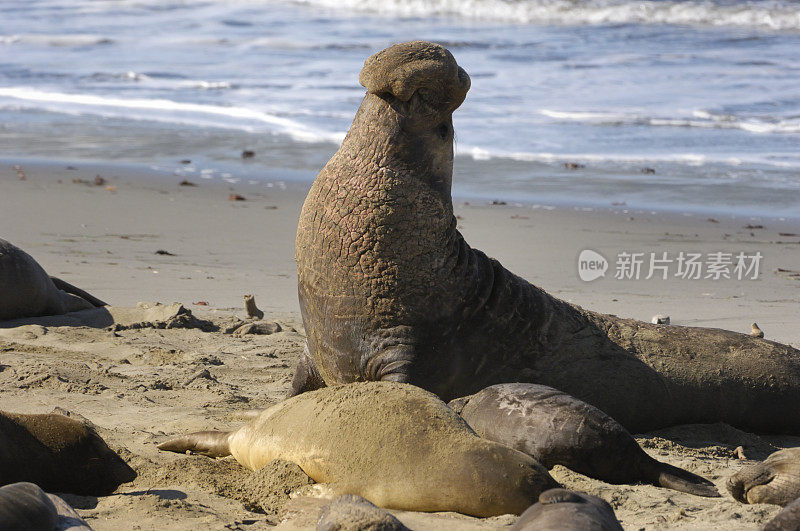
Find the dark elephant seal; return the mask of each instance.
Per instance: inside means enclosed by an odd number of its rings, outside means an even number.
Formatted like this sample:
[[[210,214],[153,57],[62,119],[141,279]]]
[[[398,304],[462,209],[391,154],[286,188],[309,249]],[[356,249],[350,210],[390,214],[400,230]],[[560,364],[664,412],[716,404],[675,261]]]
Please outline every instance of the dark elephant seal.
[[[722,422],[753,431],[788,432],[800,429],[800,351],[788,346],[723,330],[657,325],[590,312],[553,297],[509,271],[497,261],[470,247],[456,228],[451,196],[453,153],[452,113],[463,101],[470,86],[469,77],[444,47],[423,41],[395,45],[368,58],[359,78],[368,91],[339,150],[319,173],[305,201],[299,221],[296,243],[299,299],[307,337],[307,350],[297,368],[290,395],[328,385],[369,380],[408,382],[426,389],[447,400],[471,394],[493,384],[522,381],[549,385],[600,408],[634,433],[677,424]]]
[[[0,485],[21,482],[32,482],[47,491],[99,496],[111,494],[120,484],[135,480],[136,473],[113,451],[106,444],[89,424],[60,414],[17,414],[0,411]]]
[[[187,451],[217,457],[232,455],[243,466],[255,471],[277,458],[293,462],[318,484],[314,488],[328,495],[356,494],[383,508],[419,511],[453,511],[480,517],[522,512],[545,490],[557,485],[544,468],[529,456],[500,444],[480,438],[458,415],[434,395],[414,386],[389,382],[368,382],[359,384],[332,387],[302,394],[279,403],[264,411],[254,420],[234,432],[200,432],[162,443],[159,449],[183,453]]]
[[[386,511],[381,509],[362,497],[354,495],[342,495],[320,509],[316,531],[411,531],[395,517]]]
[[[5,240],[0,239],[0,321],[47,315],[57,315],[106,305],[105,303],[82,290],[55,277],[50,277],[38,263],[27,253]]]
[[[766,503],[784,506],[800,497],[800,447],[780,450],[772,454],[764,461],[744,468],[729,478],[727,485],[727,489],[734,498],[743,503]]]
[[[4,531],[91,531],[90,527],[70,506],[59,497],[54,495],[45,493],[40,487],[32,483],[21,482],[0,487],[0,528]]]
[[[526,510],[511,529],[511,531],[622,531],[622,527],[618,521],[612,508],[607,502],[595,496],[558,488],[549,490],[540,495],[539,501]]]
[[[713,483],[692,473],[654,459],[645,452],[625,428],[597,408],[550,387],[535,384],[516,383],[491,386],[474,395],[452,401],[448,405],[461,415],[479,436],[507,445],[529,455],[549,469],[558,464],[582,474],[614,484],[643,482],[701,496],[716,497],[720,495]]]
[[[771,520],[761,528],[761,531],[800,531],[800,497],[787,505]]]

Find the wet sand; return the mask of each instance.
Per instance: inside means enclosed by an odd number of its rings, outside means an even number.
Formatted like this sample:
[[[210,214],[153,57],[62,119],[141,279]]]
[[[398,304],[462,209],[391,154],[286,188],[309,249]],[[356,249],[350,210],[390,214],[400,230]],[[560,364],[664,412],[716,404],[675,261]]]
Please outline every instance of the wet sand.
[[[0,235],[31,253],[46,270],[116,306],[133,307],[140,301],[180,302],[198,318],[212,322],[215,332],[194,328],[122,327],[118,329],[30,325],[0,330],[0,410],[46,413],[58,405],[89,418],[140,474],[138,479],[107,498],[67,497],[94,528],[256,529],[282,522],[283,528],[313,528],[319,501],[299,498],[278,514],[274,497],[265,510],[242,494],[248,476],[234,462],[159,453],[154,446],[170,435],[206,429],[232,429],[243,423],[242,412],[272,405],[284,396],[304,340],[297,300],[293,246],[297,219],[308,184],[268,182],[234,184],[155,172],[132,166],[35,164],[9,161],[0,165]],[[549,205],[499,205],[455,199],[460,228],[470,243],[502,261],[506,267],[559,297],[591,309],[649,321],[654,314],[669,314],[672,324],[719,327],[744,332],[756,321],[768,338],[800,346],[800,325],[796,315],[800,281],[800,221],[627,210],[624,204],[589,210]],[[616,486],[589,479],[557,466],[552,475],[568,487],[596,494],[610,502],[626,529],[755,529],[779,510],[776,506],[740,504],[725,494],[722,499],[705,499],[650,486]],[[732,451],[742,444],[749,459],[762,459],[774,448],[800,445],[800,437],[756,436],[722,425],[680,427],[638,437],[650,455],[712,479],[723,493],[726,478],[745,464]],[[758,280],[614,279],[616,257],[621,251],[675,255],[682,252],[763,254]],[[412,528],[497,528],[513,524],[512,516],[480,520],[449,514],[397,513]],[[282,331],[273,334],[237,336],[224,330],[244,314],[241,296],[252,292],[267,321],[279,322]],[[577,275],[578,254],[585,249],[597,251],[611,262],[605,278],[583,283]],[[19,180],[14,164],[21,164],[26,180]],[[245,201],[229,201],[230,194],[242,195]],[[178,185],[185,178],[198,186]],[[105,181],[95,186],[97,174]]]

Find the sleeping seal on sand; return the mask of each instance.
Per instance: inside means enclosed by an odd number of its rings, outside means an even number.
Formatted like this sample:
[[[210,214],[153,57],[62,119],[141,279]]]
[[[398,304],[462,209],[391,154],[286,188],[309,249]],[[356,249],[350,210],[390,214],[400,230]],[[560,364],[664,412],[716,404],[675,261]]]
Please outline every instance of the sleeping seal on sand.
[[[0,485],[21,482],[32,482],[47,491],[99,496],[111,494],[120,484],[134,481],[136,474],[103,440],[88,424],[61,414],[17,414],[0,411]]]
[[[727,485],[728,490],[734,498],[743,503],[766,503],[784,506],[800,497],[800,447],[780,450],[772,454],[764,461],[744,468],[729,478]]]
[[[548,469],[558,464],[582,474],[614,484],[643,482],[701,496],[716,497],[720,495],[713,483],[697,475],[651,458],[638,444],[625,428],[597,408],[550,387],[534,384],[517,383],[491,386],[473,395],[452,401],[448,404],[482,437],[507,445],[531,456]]]
[[[0,528],[4,531],[91,531],[90,527],[70,506],[59,497],[45,492],[39,487],[31,483],[22,482],[0,487]]]
[[[305,201],[299,221],[296,243],[299,299],[307,338],[307,351],[297,368],[290,395],[327,385],[369,380],[408,382],[431,391],[447,401],[476,392],[492,384],[523,381],[552,386],[600,408],[634,433],[682,423],[724,422],[751,431],[798,432],[800,424],[800,351],[791,347],[733,332],[714,329],[656,325],[588,311],[556,298],[505,269],[499,262],[470,247],[457,229],[451,195],[453,160],[452,112],[464,101],[471,81],[444,46],[420,41],[395,45],[368,58],[359,78],[367,93],[340,148],[320,172]]]
[[[333,495],[356,494],[383,508],[419,511],[453,511],[480,517],[522,512],[545,490],[557,485],[544,468],[529,456],[500,444],[480,438],[456,413],[434,395],[411,385],[383,382],[365,383],[327,388],[293,397],[271,407],[240,429],[232,432],[201,432],[161,443],[159,449],[178,452],[189,451],[215,457],[231,455],[243,466],[255,471],[276,458],[295,462],[315,482],[327,484],[316,488]]]
[[[511,529],[511,531],[622,531],[622,527],[618,521],[612,508],[607,502],[599,497],[558,488],[546,491],[540,497],[538,502],[526,510]]]
[[[107,305],[107,304],[82,290],[55,277],[50,277],[38,263],[27,253],[5,240],[0,239],[0,321],[47,315],[55,315]]]

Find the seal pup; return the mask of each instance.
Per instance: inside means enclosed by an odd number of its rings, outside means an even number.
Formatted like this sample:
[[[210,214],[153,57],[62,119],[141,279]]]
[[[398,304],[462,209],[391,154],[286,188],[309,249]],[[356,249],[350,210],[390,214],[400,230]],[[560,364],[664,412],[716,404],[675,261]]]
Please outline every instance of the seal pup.
[[[549,490],[541,494],[538,502],[526,510],[511,529],[511,531],[619,531],[623,530],[611,506],[604,500],[599,497],[558,488]]]
[[[697,475],[654,459],[645,452],[625,428],[597,408],[550,387],[534,384],[517,383],[492,385],[474,395],[451,401],[448,405],[463,417],[479,436],[507,445],[531,456],[548,469],[558,464],[587,476],[615,484],[643,482],[700,496],[719,497],[719,493],[713,483]]]
[[[370,382],[322,389],[285,400],[264,411],[254,420],[234,432],[200,432],[158,444],[158,449],[183,453],[187,451],[215,457],[231,455],[246,468],[257,470],[276,458],[293,462],[318,484],[314,489],[332,495],[356,494],[383,508],[430,512],[453,511],[480,517],[523,512],[544,490],[558,485],[544,468],[529,456],[500,444],[480,438],[458,415],[434,395],[411,385],[388,382]]]
[[[7,531],[91,531],[90,527],[70,506],[59,497],[45,492],[35,484],[26,482],[20,482],[0,487],[0,529]]]
[[[800,350],[725,330],[657,325],[590,312],[556,298],[505,269],[499,262],[470,247],[458,231],[451,198],[453,158],[452,112],[463,102],[470,86],[469,76],[443,46],[419,41],[395,45],[368,58],[358,79],[367,91],[342,145],[318,175],[304,203],[297,231],[298,294],[307,338],[307,349],[296,371],[289,396],[326,385],[372,380],[407,382],[429,390],[448,401],[498,383],[522,381],[549,385],[600,408],[634,433],[684,423],[724,422],[749,431],[794,432],[800,428]]]
[[[786,506],[771,520],[762,527],[760,531],[796,531],[800,530],[800,497]]]
[[[800,497],[800,447],[779,450],[770,455],[763,462],[745,467],[730,477],[727,483],[727,489],[734,498],[743,503],[766,503],[784,506]]]
[[[28,254],[18,247],[0,238],[0,321],[47,315],[57,315],[107,305],[103,301],[68,283],[55,277],[50,277],[40,265]]]
[[[111,494],[121,484],[133,481],[136,477],[136,472],[110,448],[88,423],[58,413],[44,414],[17,414],[0,411],[0,485],[21,482],[32,482],[47,491],[99,496]]]

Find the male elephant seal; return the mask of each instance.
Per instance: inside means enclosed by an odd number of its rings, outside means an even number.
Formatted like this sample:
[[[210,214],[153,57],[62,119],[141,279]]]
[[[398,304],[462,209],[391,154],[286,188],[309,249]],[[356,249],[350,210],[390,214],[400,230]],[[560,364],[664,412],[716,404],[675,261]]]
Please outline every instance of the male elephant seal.
[[[21,482],[31,482],[50,492],[63,492],[84,495],[109,495],[121,484],[133,481],[137,474],[113,451],[106,444],[90,425],[61,414],[14,414],[0,411],[0,485]]]
[[[701,496],[716,497],[721,496],[712,482],[689,472],[654,459],[645,452],[625,428],[597,408],[550,387],[534,384],[517,383],[493,385],[474,395],[452,401],[448,405],[461,415],[479,436],[507,445],[531,456],[548,469],[558,464],[579,473],[614,484],[643,482]]]
[[[511,531],[622,531],[622,527],[618,521],[612,508],[606,501],[595,496],[574,492],[559,488],[546,491],[540,497],[538,502],[526,510],[511,529]]]
[[[106,305],[105,303],[82,290],[55,277],[50,277],[38,263],[27,253],[5,240],[0,239],[0,321],[46,315],[56,315]]]
[[[522,381],[547,384],[600,408],[635,433],[682,423],[725,422],[744,429],[775,432],[800,431],[800,356],[800,350],[730,331],[674,326],[665,327],[591,312],[559,300],[503,268],[501,263],[470,247],[456,228],[451,197],[453,154],[452,113],[463,101],[470,86],[469,77],[444,47],[422,41],[395,45],[368,58],[359,78],[368,91],[339,150],[318,175],[305,201],[299,222],[296,243],[299,297],[308,345],[293,380],[290,395],[327,385],[368,380],[385,380],[411,383],[431,391],[446,400],[468,395],[492,384]]]
[[[772,454],[764,461],[744,468],[729,478],[727,485],[728,490],[734,498],[743,503],[766,503],[784,506],[800,497],[800,447],[778,450]]]
[[[333,494],[356,494],[381,507],[417,511],[452,511],[483,517],[509,513],[519,514],[532,503],[542,491],[557,485],[542,466],[527,455],[502,445],[478,437],[461,418],[434,395],[414,386],[387,382],[371,382],[354,385],[331,387],[293,397],[271,407],[240,429],[229,433],[201,432],[162,443],[158,449],[180,452],[189,451],[215,457],[231,455],[243,466],[255,471],[275,459],[291,460],[316,482],[328,484],[326,490]]]
[[[92,531],[86,523],[67,503],[57,496],[45,493],[41,488],[31,483],[22,482],[0,487],[0,528],[4,531]]]
[[[761,528],[761,531],[800,531],[800,497],[785,507],[771,520]]]

